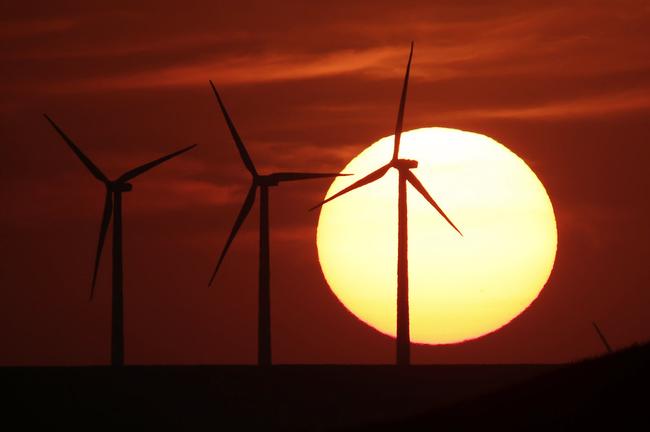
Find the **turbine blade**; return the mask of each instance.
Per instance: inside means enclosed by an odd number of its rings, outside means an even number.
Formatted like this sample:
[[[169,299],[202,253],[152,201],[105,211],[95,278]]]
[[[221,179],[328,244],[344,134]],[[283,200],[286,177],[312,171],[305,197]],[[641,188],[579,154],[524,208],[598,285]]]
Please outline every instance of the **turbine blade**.
[[[256,185],[252,184],[246,197],[228,238],[219,259],[215,269],[211,277],[208,285],[211,286],[214,279],[232,242],[251,209],[255,198],[256,189]]]
[[[352,174],[330,173],[312,173],[290,172],[281,172],[272,174],[279,182],[288,181],[294,181],[314,179],[321,178],[329,178],[341,176],[347,176]]]
[[[391,166],[392,165],[388,164],[374,171],[351,185],[347,187],[325,200],[309,209],[310,211],[315,209],[334,199],[347,193],[353,190],[373,182],[383,177]]]
[[[102,172],[75,144],[58,126],[47,114],[43,114],[46,119],[59,134],[77,156],[87,168],[91,173],[94,177],[103,182],[108,182],[108,179]]]
[[[408,171],[406,175],[408,180],[413,186],[441,215],[462,237],[463,235],[461,232],[452,222],[438,205],[435,201],[426,190],[419,180],[412,172]]]
[[[596,323],[597,322],[592,322],[592,323],[602,342],[606,348],[608,352],[608,353],[612,353],[613,351],[607,340],[604,335],[601,331],[599,327]]]
[[[90,296],[90,300],[93,300],[99,265],[105,240],[112,214],[113,207],[111,191],[107,189],[106,194],[105,201],[99,237],[92,282]]]
[[[399,151],[401,135],[403,126],[403,121],[405,105],[406,98],[411,64],[413,52],[413,42],[411,42],[411,46],[402,91],[398,113],[395,131],[394,140],[394,150],[392,159],[394,160],[398,159],[398,155]]]
[[[117,180],[117,182],[125,182],[130,180],[153,168],[170,159],[175,157],[196,147],[196,144],[194,144],[155,160],[128,171],[120,176]]]
[[[240,156],[244,164],[254,177],[258,175],[251,158],[246,149],[244,144],[239,135],[221,99],[219,94],[216,89],[212,81],[210,80],[210,84],[219,104],[224,117],[232,136],[240,154]]]

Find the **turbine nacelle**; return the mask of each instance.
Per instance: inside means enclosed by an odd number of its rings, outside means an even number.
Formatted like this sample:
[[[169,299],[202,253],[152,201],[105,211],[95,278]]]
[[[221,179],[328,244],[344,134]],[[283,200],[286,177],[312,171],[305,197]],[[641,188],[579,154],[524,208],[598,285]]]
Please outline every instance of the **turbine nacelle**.
[[[106,187],[108,191],[115,192],[127,192],[132,191],[133,187],[131,183],[127,183],[111,181],[106,183]]]
[[[396,159],[392,161],[391,161],[390,165],[395,168],[399,170],[403,169],[408,170],[413,169],[418,167],[418,161],[414,160],[406,159]]]
[[[279,185],[280,181],[280,180],[276,174],[271,174],[269,175],[259,175],[254,178],[254,181],[255,185],[260,186],[267,186],[265,187],[275,186]]]

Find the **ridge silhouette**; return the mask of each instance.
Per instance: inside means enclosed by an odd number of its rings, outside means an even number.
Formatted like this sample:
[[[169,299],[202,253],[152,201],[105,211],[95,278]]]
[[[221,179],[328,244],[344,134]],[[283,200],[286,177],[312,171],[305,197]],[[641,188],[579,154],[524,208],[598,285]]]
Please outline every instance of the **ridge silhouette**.
[[[258,309],[258,366],[268,366],[272,365],[271,340],[270,278],[269,212],[268,193],[269,187],[277,186],[282,182],[307,180],[321,178],[331,178],[348,174],[331,173],[281,172],[264,175],[258,173],[250,156],[213,82],[209,80],[210,84],[244,165],[252,177],[251,185],[242,206],[212,274],[208,285],[211,286],[224,259],[229,248],[250,211],[255,200],[256,190],[260,190],[259,260]]]
[[[397,316],[396,361],[397,365],[410,365],[410,333],[408,275],[408,233],[407,194],[407,183],[410,183],[462,237],[461,232],[448,217],[427,191],[417,177],[410,170],[418,167],[418,161],[399,158],[399,152],[406,98],[414,44],[412,41],[400,100],[395,130],[393,155],[388,163],[318,204],[309,210],[313,210],[345,194],[382,178],[391,167],[398,170],[399,177],[398,184],[398,258],[397,281]]]
[[[123,265],[122,242],[122,193],[131,191],[133,187],[129,181],[164,162],[196,147],[196,144],[187,147],[137,167],[126,172],[114,180],[110,180],[81,150],[59,127],[47,114],[43,114],[46,119],[95,178],[103,183],[106,188],[105,201],[96,254],[89,300],[93,300],[100,261],[106,236],[111,219],[113,219],[112,270],[112,291],[111,346],[111,366],[124,366],[124,336],[123,313]]]
[[[126,424],[144,425],[153,430],[203,430],[207,428],[238,431],[425,431],[556,431],[579,430],[637,431],[647,420],[647,389],[650,384],[650,345],[646,342],[606,354],[554,364],[441,364],[402,368],[386,365],[285,365],[264,369],[246,365],[187,365],[131,366],[127,368],[96,367],[0,367],[0,380],[6,395],[3,407],[4,425],[19,424],[24,429],[48,430],[86,428],[90,425],[101,425],[99,429],[122,430]]]

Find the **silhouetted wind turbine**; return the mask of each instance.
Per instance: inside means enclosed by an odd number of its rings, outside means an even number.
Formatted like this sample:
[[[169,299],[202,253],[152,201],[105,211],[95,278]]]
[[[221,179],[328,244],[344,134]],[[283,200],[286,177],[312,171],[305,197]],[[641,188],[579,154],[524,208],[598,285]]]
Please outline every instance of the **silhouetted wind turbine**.
[[[90,296],[90,300],[93,299],[99,264],[105,239],[112,216],[113,218],[113,236],[112,253],[113,257],[112,280],[112,307],[111,342],[111,365],[121,367],[124,363],[123,299],[123,266],[122,243],[122,193],[133,190],[129,181],[162,163],[195,147],[197,145],[192,145],[128,171],[123,174],[115,180],[109,180],[103,173],[45,113],[45,117],[77,156],[96,179],[104,183],[106,190],[105,201],[95,261]]]
[[[397,347],[396,360],[398,365],[410,365],[410,337],[408,275],[408,241],[407,218],[407,182],[411,184],[440,214],[462,237],[460,230],[451,221],[426,190],[420,181],[410,170],[418,166],[418,161],[398,158],[403,122],[404,111],[411,63],[413,52],[413,44],[412,42],[402,90],[394,137],[394,150],[390,162],[347,187],[310,209],[314,209],[349,192],[378,180],[384,176],[391,167],[398,170],[399,177],[398,184],[398,256],[397,279],[397,336],[396,341]]]
[[[280,182],[305,180],[321,178],[329,178],[347,174],[327,173],[283,172],[262,175],[258,173],[212,81],[209,81],[245,167],[252,174],[252,182],[245,200],[224,247],[209,283],[211,285],[235,236],[249,213],[255,200],[256,190],[260,189],[260,217],[259,240],[259,290],[258,313],[258,365],[263,366],[268,366],[272,364],[271,349],[270,285],[269,215],[268,188],[272,186],[277,186]]]

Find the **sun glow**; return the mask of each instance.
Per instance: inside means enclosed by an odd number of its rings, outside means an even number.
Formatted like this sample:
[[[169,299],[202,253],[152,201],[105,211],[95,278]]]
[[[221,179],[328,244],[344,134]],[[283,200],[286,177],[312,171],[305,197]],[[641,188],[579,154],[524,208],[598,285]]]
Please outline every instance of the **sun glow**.
[[[412,171],[463,234],[461,238],[410,184],[408,190],[410,332],[412,342],[431,344],[448,344],[476,338],[502,327],[526,309],[538,295],[549,277],[556,255],[557,233],[552,204],[542,184],[523,160],[498,142],[483,135],[445,128],[425,128],[402,133],[400,158],[417,160],[420,166]],[[337,297],[355,316],[381,332],[392,336],[396,334],[397,212],[397,171],[391,169],[382,179],[334,200],[321,208],[317,237],[319,258],[326,280]],[[353,159],[342,171],[355,175],[336,178],[328,190],[327,198],[388,162],[393,152],[393,136],[377,141]]]

